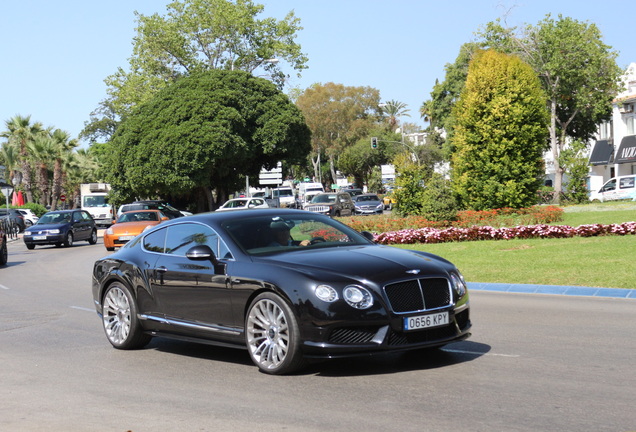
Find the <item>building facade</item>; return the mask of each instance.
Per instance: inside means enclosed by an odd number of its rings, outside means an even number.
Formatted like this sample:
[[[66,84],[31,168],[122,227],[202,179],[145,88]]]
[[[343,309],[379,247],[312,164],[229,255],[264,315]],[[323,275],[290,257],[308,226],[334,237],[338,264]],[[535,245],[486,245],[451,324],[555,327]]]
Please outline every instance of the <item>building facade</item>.
[[[611,120],[600,125],[597,139],[593,144],[590,156],[590,169],[588,187],[591,192],[597,191],[609,180],[615,177],[636,174],[636,63],[631,63],[622,78],[624,89],[613,102],[613,111]]]

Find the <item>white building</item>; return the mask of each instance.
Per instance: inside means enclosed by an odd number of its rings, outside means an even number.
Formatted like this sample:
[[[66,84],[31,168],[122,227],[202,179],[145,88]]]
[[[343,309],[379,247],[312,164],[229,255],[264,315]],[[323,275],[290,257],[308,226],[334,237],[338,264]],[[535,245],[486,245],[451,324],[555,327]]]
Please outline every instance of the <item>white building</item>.
[[[600,125],[597,139],[592,148],[590,159],[589,190],[593,191],[597,190],[608,180],[613,177],[627,175],[636,174],[636,134],[635,121],[636,115],[635,111],[636,105],[636,63],[631,63],[622,78],[624,89],[613,102],[613,111],[611,120]]]

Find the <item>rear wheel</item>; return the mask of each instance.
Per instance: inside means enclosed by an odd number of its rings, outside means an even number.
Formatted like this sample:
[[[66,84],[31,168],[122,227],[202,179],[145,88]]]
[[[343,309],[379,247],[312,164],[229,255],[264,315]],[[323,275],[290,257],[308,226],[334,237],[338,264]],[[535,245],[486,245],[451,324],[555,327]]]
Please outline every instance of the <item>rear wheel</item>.
[[[150,341],[151,337],[143,332],[141,325],[137,316],[137,307],[134,299],[129,289],[121,283],[115,282],[109,286],[104,295],[102,306],[102,320],[104,330],[109,341],[115,348],[128,350],[140,348],[144,346]]]
[[[90,237],[88,241],[89,244],[93,245],[97,243],[97,231],[95,230],[93,230]]]
[[[300,335],[296,318],[287,303],[279,296],[273,293],[267,292],[256,297],[250,305],[246,319],[246,342],[248,350],[253,361],[259,368],[263,372],[277,375],[290,373],[302,367],[304,360],[300,347]]]

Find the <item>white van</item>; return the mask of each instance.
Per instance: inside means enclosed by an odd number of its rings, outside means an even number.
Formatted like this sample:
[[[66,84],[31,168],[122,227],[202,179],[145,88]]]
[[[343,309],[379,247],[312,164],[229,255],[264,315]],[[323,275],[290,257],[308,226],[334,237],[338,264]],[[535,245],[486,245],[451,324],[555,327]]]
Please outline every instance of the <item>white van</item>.
[[[286,186],[281,186],[283,187],[276,188],[272,190],[272,199],[278,199],[280,207],[285,208],[297,208],[296,197],[293,188]]]
[[[590,200],[593,201],[597,200],[601,202],[615,200],[628,200],[626,199],[636,200],[636,174],[621,176],[612,178],[605,183],[598,191],[592,191],[590,195]]]
[[[299,183],[297,187],[298,187],[298,194],[299,198],[303,204],[311,201],[311,200],[316,194],[325,192],[323,185],[320,183],[313,183],[308,182],[304,183]]]

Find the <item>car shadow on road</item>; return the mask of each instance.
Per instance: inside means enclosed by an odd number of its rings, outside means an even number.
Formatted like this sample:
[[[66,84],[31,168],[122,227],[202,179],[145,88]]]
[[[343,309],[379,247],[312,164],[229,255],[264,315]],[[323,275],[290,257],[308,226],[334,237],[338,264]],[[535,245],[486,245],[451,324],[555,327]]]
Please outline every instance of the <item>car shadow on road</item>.
[[[317,363],[306,370],[321,376],[333,377],[390,374],[418,370],[424,370],[440,368],[467,362],[477,359],[490,351],[491,347],[485,344],[469,341],[453,343],[437,349],[424,349],[399,353],[380,354],[364,357],[331,360]]]
[[[440,349],[425,349],[400,353],[378,354],[339,359],[319,360],[310,360],[307,366],[293,374],[298,376],[309,375],[331,377],[376,375],[397,373],[418,370],[424,370],[440,368],[472,361],[489,352],[491,348],[489,345],[471,341],[463,341],[450,344]],[[213,361],[234,363],[255,368],[246,350],[157,337],[153,339],[145,349],[152,349],[167,353],[186,356]]]

